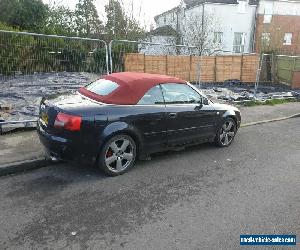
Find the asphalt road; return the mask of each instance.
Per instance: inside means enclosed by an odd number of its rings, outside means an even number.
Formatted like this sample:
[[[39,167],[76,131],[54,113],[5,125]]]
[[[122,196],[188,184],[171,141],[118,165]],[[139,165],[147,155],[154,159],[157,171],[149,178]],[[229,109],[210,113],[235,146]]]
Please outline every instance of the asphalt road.
[[[300,238],[300,118],[243,128],[239,132],[231,148],[220,149],[208,144],[191,148],[181,152],[173,152],[156,155],[151,161],[139,162],[135,168],[123,176],[110,178],[104,176],[96,170],[83,166],[74,166],[67,164],[61,164],[32,171],[0,178],[0,249],[147,249],[239,249],[239,234],[296,234]]]

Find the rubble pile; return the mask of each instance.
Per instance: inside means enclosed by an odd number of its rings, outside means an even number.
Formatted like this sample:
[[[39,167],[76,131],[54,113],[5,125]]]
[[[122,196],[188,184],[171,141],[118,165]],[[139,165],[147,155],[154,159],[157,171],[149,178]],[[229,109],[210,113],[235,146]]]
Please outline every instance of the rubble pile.
[[[0,76],[0,121],[9,121],[32,120],[36,119],[38,115],[38,109],[40,101],[44,96],[67,93],[74,91],[74,92],[80,87],[100,77],[99,75],[84,73],[79,73],[62,72],[58,73],[36,73],[29,76],[19,75],[9,79]],[[238,82],[231,82],[233,81],[220,84],[201,84],[200,88],[210,99],[225,103],[234,103],[247,100],[254,100],[254,85],[248,85]],[[285,98],[296,97],[300,98],[299,92],[289,90],[288,88],[272,86],[260,86],[257,95],[257,99],[264,100],[275,98]],[[25,125],[19,124],[17,126],[23,126]],[[36,126],[34,122],[32,126]]]
[[[263,85],[259,86],[256,95],[255,99],[255,92],[254,85],[248,85],[244,84],[244,86],[240,86],[228,85],[225,83],[224,85],[208,84],[201,84],[199,88],[201,89],[203,93],[211,99],[219,102],[228,103],[236,103],[248,101],[256,99],[256,100],[263,101],[273,99],[299,98],[300,98],[300,91],[292,90],[284,86],[273,86]]]
[[[20,75],[10,79],[0,78],[0,121],[7,121],[30,120],[35,119],[38,115],[38,108],[42,97],[55,94],[61,94],[71,92],[76,90],[80,87],[99,77],[97,75],[85,73],[75,73],[62,72],[58,73],[38,73],[28,76]]]

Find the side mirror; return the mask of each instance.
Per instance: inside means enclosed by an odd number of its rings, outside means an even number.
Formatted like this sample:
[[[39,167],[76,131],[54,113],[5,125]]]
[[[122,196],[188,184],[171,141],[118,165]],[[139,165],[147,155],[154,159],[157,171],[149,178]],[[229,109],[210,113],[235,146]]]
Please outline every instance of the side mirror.
[[[200,98],[198,102],[196,108],[195,106],[195,110],[199,110],[202,109],[203,105],[203,98]]]
[[[207,105],[209,105],[209,103],[208,99],[203,97],[202,100],[202,104]]]

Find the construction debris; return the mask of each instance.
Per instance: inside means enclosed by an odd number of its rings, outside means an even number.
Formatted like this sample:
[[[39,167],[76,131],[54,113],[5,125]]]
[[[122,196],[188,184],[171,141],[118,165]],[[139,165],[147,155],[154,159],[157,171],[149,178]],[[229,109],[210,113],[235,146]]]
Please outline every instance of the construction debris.
[[[18,75],[13,78],[7,79],[0,75],[0,82],[1,86],[0,91],[0,121],[13,121],[37,119],[39,110],[38,109],[40,101],[44,96],[74,92],[80,87],[100,77],[99,75],[84,73],[61,72],[59,73],[38,73],[28,76]],[[254,84],[250,85],[244,84],[237,80],[233,81],[228,81],[222,84],[210,83],[201,84],[200,88],[204,94],[214,101],[225,103],[236,103],[247,100],[252,100],[255,98],[254,89]],[[261,85],[255,97],[260,100],[266,100],[274,98],[290,98],[295,97],[300,98],[300,92],[292,91],[286,87],[276,86],[267,86]]]

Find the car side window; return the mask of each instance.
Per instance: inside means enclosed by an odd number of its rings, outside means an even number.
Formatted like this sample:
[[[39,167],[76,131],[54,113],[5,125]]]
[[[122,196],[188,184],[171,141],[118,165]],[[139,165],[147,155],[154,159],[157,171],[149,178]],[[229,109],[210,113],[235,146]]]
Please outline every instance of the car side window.
[[[142,97],[138,103],[140,105],[151,105],[160,104],[164,104],[164,101],[161,89],[159,85],[152,87],[151,89],[147,91],[145,95]]]
[[[202,99],[201,95],[188,85],[187,84],[171,83],[167,83],[161,85],[165,102],[167,104],[184,104],[195,103],[199,103],[203,100]]]

